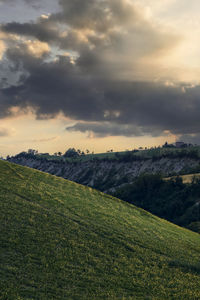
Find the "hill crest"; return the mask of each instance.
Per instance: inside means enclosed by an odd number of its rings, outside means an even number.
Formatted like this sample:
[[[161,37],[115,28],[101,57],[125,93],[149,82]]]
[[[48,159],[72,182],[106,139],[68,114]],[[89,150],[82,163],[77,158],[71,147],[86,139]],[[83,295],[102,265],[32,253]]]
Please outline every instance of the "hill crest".
[[[199,259],[200,244],[199,235],[162,220],[144,211],[117,199],[86,187],[34,170],[5,162],[0,161],[0,179],[1,229],[1,253],[3,258],[3,264],[0,272],[2,297],[24,299],[129,299],[199,299],[199,280],[200,276]]]

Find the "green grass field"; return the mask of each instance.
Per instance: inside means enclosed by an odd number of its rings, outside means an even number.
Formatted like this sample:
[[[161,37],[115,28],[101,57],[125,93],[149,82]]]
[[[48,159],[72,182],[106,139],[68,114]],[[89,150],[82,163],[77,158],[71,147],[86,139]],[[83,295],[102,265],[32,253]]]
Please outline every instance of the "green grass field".
[[[144,211],[117,199],[86,187],[34,170],[5,162],[0,161],[0,202],[1,208],[0,229],[0,255],[1,259],[0,278],[0,299],[10,300],[35,299],[39,300],[72,299],[86,299],[90,300],[103,299],[128,299],[165,300],[173,299],[182,300],[200,300],[200,235],[184,229],[160,219]]]

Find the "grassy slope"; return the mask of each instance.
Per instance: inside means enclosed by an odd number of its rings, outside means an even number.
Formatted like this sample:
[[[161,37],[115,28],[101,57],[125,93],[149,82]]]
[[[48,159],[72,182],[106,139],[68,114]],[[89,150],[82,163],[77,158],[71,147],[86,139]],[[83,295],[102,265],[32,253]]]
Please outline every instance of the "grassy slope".
[[[191,299],[200,299],[199,283],[200,279],[200,240],[199,235],[169,223],[119,200],[83,186],[37,171],[0,161],[0,183],[1,227],[0,236],[1,258],[0,281],[1,299],[131,299]]]

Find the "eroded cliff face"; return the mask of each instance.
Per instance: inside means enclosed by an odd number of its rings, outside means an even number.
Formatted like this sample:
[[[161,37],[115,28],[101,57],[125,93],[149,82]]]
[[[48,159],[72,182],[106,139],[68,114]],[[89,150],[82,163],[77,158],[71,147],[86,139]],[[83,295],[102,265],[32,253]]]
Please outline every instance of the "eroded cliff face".
[[[165,176],[168,176],[172,174],[177,174],[187,168],[194,168],[200,165],[200,159],[182,158],[161,158],[156,160],[148,159],[139,161],[123,162],[104,160],[93,160],[82,162],[73,162],[73,163],[58,161],[59,162],[25,158],[16,158],[14,157],[9,159],[10,162],[37,169],[72,181],[98,189],[104,192],[109,192],[113,191],[118,187],[126,183],[131,183],[134,179],[136,177],[144,173],[154,174],[159,173]]]

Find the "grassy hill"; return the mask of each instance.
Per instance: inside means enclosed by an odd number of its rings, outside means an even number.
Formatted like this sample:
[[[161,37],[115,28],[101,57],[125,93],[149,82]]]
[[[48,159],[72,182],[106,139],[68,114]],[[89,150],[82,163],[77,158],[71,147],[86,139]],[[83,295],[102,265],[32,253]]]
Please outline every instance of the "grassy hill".
[[[200,239],[199,235],[162,220],[144,211],[117,199],[86,187],[34,170],[0,161],[0,203],[1,207],[0,228],[0,255],[1,259],[0,280],[0,299],[12,300],[33,299],[41,300],[70,299],[147,299],[161,300],[163,299],[194,300],[200,299],[199,283],[200,279]]]

